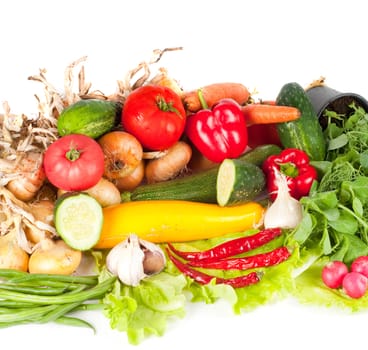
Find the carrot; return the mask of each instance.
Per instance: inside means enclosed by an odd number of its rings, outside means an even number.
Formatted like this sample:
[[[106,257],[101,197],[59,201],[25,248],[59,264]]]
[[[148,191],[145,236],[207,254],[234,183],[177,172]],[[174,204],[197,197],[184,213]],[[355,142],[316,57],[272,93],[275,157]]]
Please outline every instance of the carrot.
[[[246,119],[247,125],[262,124],[271,124],[292,121],[297,119],[301,116],[300,110],[294,107],[288,106],[282,106],[267,104],[263,104],[253,103],[242,106],[242,111]]]
[[[237,83],[226,82],[224,83],[216,83],[205,86],[199,89],[183,93],[182,98],[183,103],[187,111],[192,112],[196,112],[203,108],[200,97],[200,94],[202,94],[204,100],[209,108],[210,108],[222,99],[226,98],[230,98],[236,101],[241,105],[245,103],[249,100],[250,96],[250,92],[243,84]]]

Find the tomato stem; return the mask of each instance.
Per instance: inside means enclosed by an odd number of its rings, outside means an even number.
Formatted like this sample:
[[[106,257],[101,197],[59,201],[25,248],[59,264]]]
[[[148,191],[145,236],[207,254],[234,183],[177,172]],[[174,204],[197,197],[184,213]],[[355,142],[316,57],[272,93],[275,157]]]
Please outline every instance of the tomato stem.
[[[156,100],[158,108],[162,111],[165,112],[173,112],[180,116],[181,116],[180,112],[173,106],[173,102],[171,101],[167,102],[162,96],[157,96]]]
[[[70,149],[66,154],[66,158],[71,161],[73,162],[79,159],[80,157],[80,153],[82,153],[78,150],[74,148]]]

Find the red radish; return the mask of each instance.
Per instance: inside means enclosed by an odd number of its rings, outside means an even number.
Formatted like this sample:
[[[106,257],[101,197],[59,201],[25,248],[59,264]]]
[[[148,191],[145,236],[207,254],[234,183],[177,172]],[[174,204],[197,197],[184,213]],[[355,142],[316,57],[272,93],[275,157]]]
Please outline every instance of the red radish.
[[[331,261],[325,265],[322,271],[322,279],[325,285],[329,287],[334,289],[339,288],[343,285],[342,284],[343,279],[348,272],[348,268],[346,264],[345,264],[341,261]]]
[[[360,256],[353,261],[351,265],[351,271],[360,273],[366,277],[368,278],[368,256]]]
[[[366,293],[368,286],[368,281],[367,277],[366,277],[360,273],[356,272],[348,272],[343,279],[342,286],[345,293],[352,298],[358,298],[362,297]]]

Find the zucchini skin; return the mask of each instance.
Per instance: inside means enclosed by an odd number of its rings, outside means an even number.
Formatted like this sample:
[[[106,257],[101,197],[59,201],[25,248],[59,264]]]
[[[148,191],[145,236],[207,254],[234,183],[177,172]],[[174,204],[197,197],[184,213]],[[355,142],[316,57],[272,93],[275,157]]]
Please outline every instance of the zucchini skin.
[[[220,165],[203,171],[167,181],[150,184],[139,185],[134,191],[122,193],[122,201],[163,200],[179,200],[196,201],[206,203],[217,203],[217,178],[218,170]],[[278,145],[263,145],[255,148],[236,159],[250,163],[257,166],[261,166],[265,159],[271,155],[280,153],[281,149]]]
[[[159,200],[155,201],[143,201],[122,203],[103,208],[104,220],[99,242],[93,248],[98,249],[111,248],[125,239],[133,232],[141,238],[155,243],[176,242],[185,242],[216,237],[231,233],[241,232],[256,227],[261,222],[265,209],[262,205],[256,202],[249,202],[241,205],[228,207],[221,207],[215,204],[202,203],[186,201]]]
[[[258,166],[240,159],[229,159],[224,161],[231,163],[234,171],[234,181],[231,185],[227,180],[227,186],[232,186],[229,198],[224,203],[220,189],[222,187],[219,182],[226,181],[226,179],[219,179],[222,177],[221,170],[221,166],[217,179],[217,201],[220,206],[229,206],[242,204],[255,199],[265,189],[266,181],[265,175],[261,168]]]
[[[245,161],[261,167],[263,163],[269,156],[278,154],[280,153],[282,149],[277,145],[273,144],[265,144],[256,147],[237,158],[237,159]]]
[[[284,148],[297,148],[306,152],[311,160],[317,161],[324,160],[326,155],[326,142],[322,128],[319,122],[318,117],[306,92],[297,82],[292,82],[284,85],[281,89],[276,99],[276,104],[279,105],[296,107],[300,110],[301,114],[300,118],[294,121],[276,124],[280,140]]]
[[[60,114],[57,123],[58,133],[62,136],[69,134],[83,134],[96,139],[109,131],[118,123],[121,112],[121,107],[119,103],[111,101],[94,99],[87,99],[85,100],[80,100],[64,109]]]
[[[216,203],[216,187],[218,167],[212,168],[199,173],[192,174],[166,181],[149,184],[140,185],[130,193],[129,199],[132,201],[153,200],[179,200],[196,201],[206,203]]]

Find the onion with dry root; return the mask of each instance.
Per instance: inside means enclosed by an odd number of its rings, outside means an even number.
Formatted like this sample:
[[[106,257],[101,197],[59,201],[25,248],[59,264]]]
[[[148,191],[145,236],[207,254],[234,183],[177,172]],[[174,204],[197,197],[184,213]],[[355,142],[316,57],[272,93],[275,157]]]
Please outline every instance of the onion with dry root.
[[[82,192],[85,192],[98,201],[101,206],[104,207],[111,205],[120,203],[121,199],[119,190],[115,184],[111,181],[103,177],[99,181],[97,184],[88,189]],[[59,197],[67,192],[58,188],[57,195]]]
[[[54,201],[44,199],[46,200],[42,200],[36,201],[29,203],[29,208],[30,212],[34,217],[36,221],[44,223],[48,225],[53,226],[54,225],[53,221],[54,215]],[[42,230],[38,228],[34,225],[27,225],[24,230],[28,240],[33,244],[36,244],[48,237],[52,237],[52,233],[46,230]]]
[[[139,141],[132,135],[124,131],[112,131],[105,134],[98,139],[98,141],[102,149],[105,156],[105,169],[104,176],[110,180],[115,179],[129,175],[134,171],[141,161],[143,156],[143,148]]]
[[[165,52],[182,48],[170,48],[162,50],[154,50],[151,60],[139,63],[137,67],[129,71],[123,81],[118,80],[118,89],[113,95],[107,96],[98,90],[90,91],[91,83],[85,81],[85,74],[83,64],[75,77],[73,70],[88,58],[82,57],[68,65],[65,70],[64,92],[55,88],[46,78],[46,69],[40,69],[38,74],[28,77],[29,80],[41,83],[44,89],[44,98],[35,94],[38,110],[37,116],[29,117],[23,114],[13,115],[7,102],[3,102],[4,114],[0,113],[0,268],[16,268],[26,271],[31,260],[31,272],[42,272],[70,273],[79,265],[81,252],[70,250],[62,240],[53,241],[57,236],[52,220],[51,209],[53,203],[39,200],[45,194],[41,192],[48,186],[42,166],[43,153],[59,136],[57,130],[57,119],[64,108],[82,99],[93,98],[116,101],[123,103],[127,95],[133,90],[151,80],[161,84],[169,84],[166,73],[162,70],[156,79],[151,79],[150,66],[158,62]],[[106,151],[107,168],[106,173],[110,180],[135,173],[142,175],[142,145],[133,142],[125,144],[126,140],[113,139]],[[117,201],[117,191],[110,187],[109,198],[106,198],[106,193],[97,192],[100,196],[101,203],[107,204]],[[56,196],[53,187],[47,199],[54,201]],[[77,84],[78,90],[73,90]]]
[[[27,252],[20,247],[17,240],[15,231],[11,231],[11,232],[7,234],[0,237],[0,269],[14,269],[23,271],[27,271],[28,269],[29,256]]]
[[[186,142],[182,141],[178,141],[158,158],[149,160],[146,166],[145,175],[147,183],[152,183],[165,181],[176,177],[185,170],[187,165],[191,158],[192,154],[192,150],[190,146]]]
[[[108,180],[105,178],[101,178],[98,183],[94,186],[86,190],[88,194],[96,199],[103,207],[111,205],[120,203],[121,199],[119,190],[113,182]]]
[[[77,269],[81,262],[82,258],[82,251],[71,249],[62,239],[55,240],[49,239],[45,239],[40,242],[38,246],[30,256],[28,264],[28,269],[30,273],[45,273],[66,275],[70,275]]]
[[[154,85],[162,86],[167,87],[171,89],[177,94],[181,97],[182,93],[183,95],[183,90],[180,86],[177,80],[169,76],[167,69],[161,67],[158,74],[152,78],[149,82],[150,83]]]
[[[145,175],[145,162],[143,159],[133,171],[131,174],[118,178],[114,179],[113,182],[119,190],[120,191],[131,191],[133,190],[143,182]]]
[[[13,170],[14,174],[14,179],[8,182],[7,187],[17,198],[23,201],[28,201],[34,198],[39,190],[43,184],[46,178],[42,165],[42,161],[43,157],[41,153],[29,152],[23,157],[21,157],[19,161],[15,166]]]

